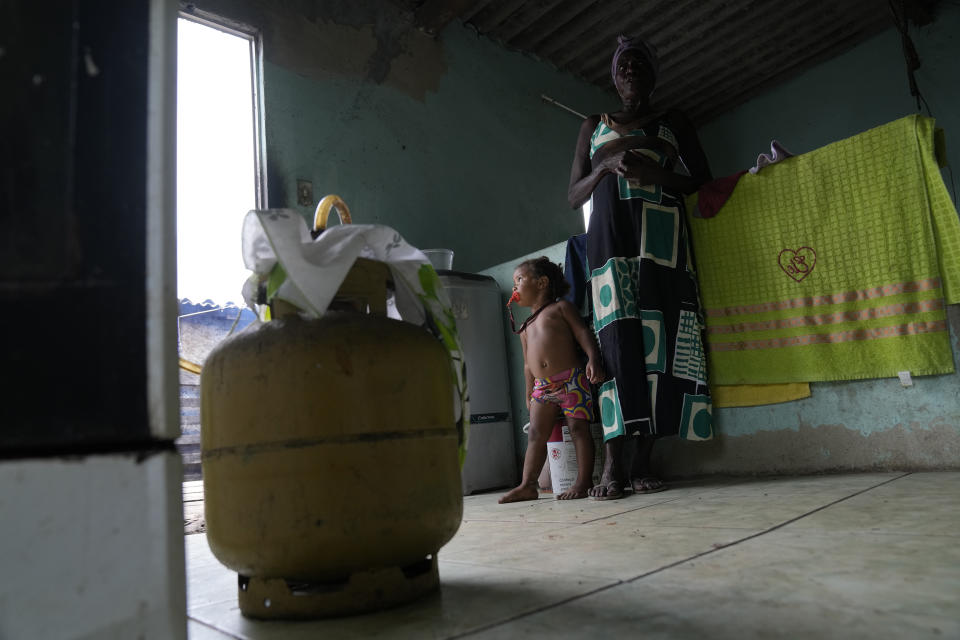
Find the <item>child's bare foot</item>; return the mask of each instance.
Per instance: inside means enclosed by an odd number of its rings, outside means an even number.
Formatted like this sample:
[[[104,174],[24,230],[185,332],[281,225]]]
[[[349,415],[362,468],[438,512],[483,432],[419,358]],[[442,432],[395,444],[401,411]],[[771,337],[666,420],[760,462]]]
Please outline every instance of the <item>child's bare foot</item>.
[[[522,501],[537,500],[539,497],[539,493],[536,486],[524,485],[520,485],[507,493],[497,501],[501,504]]]
[[[560,494],[556,498],[559,500],[566,500],[586,498],[591,485],[576,483],[566,491]]]

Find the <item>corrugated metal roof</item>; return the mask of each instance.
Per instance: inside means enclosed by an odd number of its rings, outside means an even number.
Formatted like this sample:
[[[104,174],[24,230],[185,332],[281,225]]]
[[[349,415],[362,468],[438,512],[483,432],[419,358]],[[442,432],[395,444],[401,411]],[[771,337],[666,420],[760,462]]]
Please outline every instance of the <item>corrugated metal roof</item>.
[[[420,19],[430,20],[427,14],[453,16],[507,48],[528,54],[600,87],[613,91],[609,62],[619,33],[643,37],[657,46],[661,62],[661,73],[654,99],[655,106],[683,108],[695,122],[702,123],[750,99],[755,93],[789,78],[864,41],[893,24],[888,0],[428,0],[418,3],[411,0]]]

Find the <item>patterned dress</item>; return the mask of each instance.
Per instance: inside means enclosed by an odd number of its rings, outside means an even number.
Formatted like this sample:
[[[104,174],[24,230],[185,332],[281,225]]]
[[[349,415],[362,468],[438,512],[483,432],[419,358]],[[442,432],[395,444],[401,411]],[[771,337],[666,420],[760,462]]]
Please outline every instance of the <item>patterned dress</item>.
[[[605,441],[621,435],[677,436],[701,441],[712,437],[712,404],[706,377],[706,364],[701,336],[703,324],[682,195],[665,190],[659,185],[644,185],[609,173],[600,180],[592,195],[592,209],[587,236],[587,250],[593,310],[593,325],[598,338],[608,379],[599,386],[596,401],[599,405]],[[590,158],[606,143],[626,135],[647,137],[650,142],[635,151],[656,160],[662,167],[671,168],[679,155],[676,138],[665,121],[658,119],[638,129],[624,130],[604,114],[591,139]]]

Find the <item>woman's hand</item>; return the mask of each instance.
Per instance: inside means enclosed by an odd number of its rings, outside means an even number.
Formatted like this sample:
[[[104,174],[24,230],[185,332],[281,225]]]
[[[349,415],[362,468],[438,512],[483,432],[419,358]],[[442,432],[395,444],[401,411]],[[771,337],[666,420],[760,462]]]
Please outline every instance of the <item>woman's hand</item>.
[[[616,153],[612,153],[604,157],[595,167],[598,171],[613,173],[623,176],[621,167],[624,162],[625,156],[627,152],[618,152]]]
[[[629,150],[615,155],[611,158],[616,160],[616,164],[612,170],[616,174],[630,180],[634,180],[644,184],[660,184],[664,182],[667,172],[654,160],[646,155]]]

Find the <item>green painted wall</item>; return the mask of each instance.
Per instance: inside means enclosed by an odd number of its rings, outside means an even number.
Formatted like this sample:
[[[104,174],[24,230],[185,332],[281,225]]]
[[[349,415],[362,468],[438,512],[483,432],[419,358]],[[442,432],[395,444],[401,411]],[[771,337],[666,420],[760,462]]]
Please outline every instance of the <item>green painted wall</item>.
[[[268,206],[295,208],[311,221],[316,201],[332,192],[344,197],[357,223],[380,223],[396,228],[410,243],[422,248],[446,247],[455,251],[454,268],[472,272],[503,261],[530,248],[561,241],[582,227],[579,216],[570,214],[565,191],[580,119],[540,99],[543,93],[578,110],[616,105],[615,96],[520,54],[509,52],[454,20],[434,39],[413,28],[413,16],[396,4],[374,0],[284,0],[195,0],[196,13],[235,23],[239,27],[259,31],[262,43],[262,89]],[[314,201],[312,206],[297,206],[297,179],[312,181]]]
[[[761,152],[769,152],[770,140],[777,139],[792,153],[803,153],[915,112],[917,103],[910,95],[899,35],[893,28],[859,46],[779,86],[701,127],[700,136],[715,175],[722,176],[753,165]],[[960,72],[956,69],[960,49],[960,6],[942,3],[942,7],[935,23],[910,31],[923,65],[916,73],[917,82],[937,121],[947,132],[947,147],[951,165],[960,169]]]
[[[580,119],[540,100],[541,93],[572,105],[610,103],[608,95],[520,55],[510,53],[456,24],[444,30],[435,52],[444,68],[435,87],[415,96],[387,83],[378,85],[356,77],[334,76],[317,79],[266,61],[264,68],[266,128],[271,206],[295,205],[296,178],[312,180],[316,199],[327,193],[339,193],[351,208],[355,222],[385,224],[398,230],[409,242],[422,248],[447,247],[455,251],[454,268],[473,272],[534,247],[564,239],[583,225],[566,204],[566,185]]]
[[[327,193],[339,193],[351,206],[356,222],[387,223],[420,248],[446,246],[456,251],[455,269],[493,274],[506,290],[514,265],[526,256],[545,254],[561,262],[565,238],[582,231],[581,214],[568,208],[565,195],[579,119],[539,99],[544,93],[584,113],[615,107],[612,96],[523,56],[508,52],[453,22],[434,40],[410,28],[409,16],[390,3],[295,0],[197,0],[198,8],[260,30],[263,44],[263,93],[269,205],[294,207],[310,218],[313,206],[296,207],[296,179],[312,180],[315,201]],[[779,406],[717,411],[718,438],[707,446],[664,441],[656,450],[664,472],[671,476],[711,472],[761,473],[855,468],[960,466],[960,376],[918,379],[908,390],[891,380],[815,385],[813,398]],[[798,154],[913,112],[898,37],[892,29],[701,127],[701,136],[716,176],[750,166],[774,137]],[[944,4],[937,22],[913,34],[923,65],[916,77],[940,125],[947,129],[950,164],[960,167],[960,90],[954,65],[959,56],[960,7]],[[510,356],[518,429],[526,422],[518,344],[509,334]],[[960,324],[955,308],[950,314],[955,347]]]
[[[663,474],[674,477],[710,473],[779,473],[890,468],[960,468],[960,374],[914,378],[914,387],[904,388],[894,379],[812,384],[812,397],[800,401],[753,408],[718,409],[715,413],[716,440],[706,444],[687,443],[675,439],[661,441],[655,450],[655,460]],[[722,176],[753,165],[759,153],[768,151],[773,138],[795,153],[802,153],[914,112],[915,104],[909,93],[898,34],[892,29],[704,125],[699,132],[715,175]],[[960,84],[955,62],[960,59],[960,7],[944,5],[936,22],[911,34],[924,64],[917,74],[918,83],[940,125],[946,129],[949,164],[960,169]],[[525,442],[519,428],[528,420],[523,403],[522,357],[517,339],[508,334],[512,391],[521,450]],[[483,271],[497,278],[507,294],[514,265],[529,255],[547,255],[559,263],[564,259],[564,244],[542,243],[543,249],[525,248],[522,256]],[[955,364],[960,370],[960,310],[955,306],[949,310]],[[944,173],[949,189],[951,175]]]

